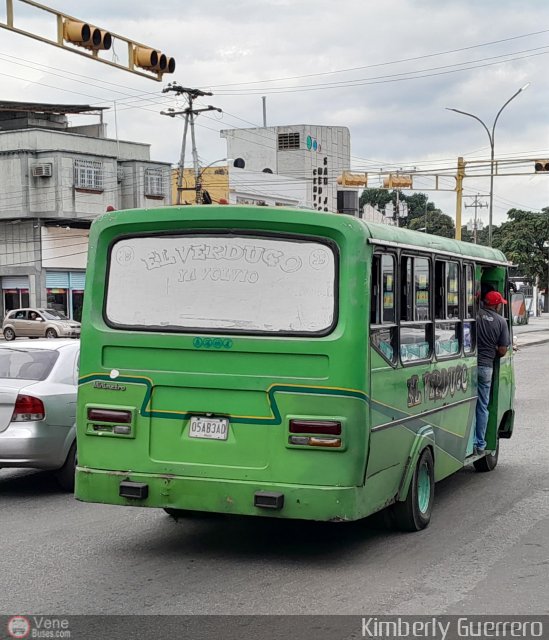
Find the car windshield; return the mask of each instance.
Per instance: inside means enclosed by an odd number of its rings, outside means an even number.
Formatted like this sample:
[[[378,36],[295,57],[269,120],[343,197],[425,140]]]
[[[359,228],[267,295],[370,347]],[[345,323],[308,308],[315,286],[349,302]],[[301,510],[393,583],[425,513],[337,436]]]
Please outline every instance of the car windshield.
[[[17,379],[34,380],[38,381],[43,380],[49,375],[59,355],[58,350],[34,349],[25,349],[13,347],[0,347],[0,379]]]
[[[40,311],[45,318],[49,320],[65,320],[67,319],[65,315],[60,311],[53,309],[45,309],[47,310],[42,309]]]

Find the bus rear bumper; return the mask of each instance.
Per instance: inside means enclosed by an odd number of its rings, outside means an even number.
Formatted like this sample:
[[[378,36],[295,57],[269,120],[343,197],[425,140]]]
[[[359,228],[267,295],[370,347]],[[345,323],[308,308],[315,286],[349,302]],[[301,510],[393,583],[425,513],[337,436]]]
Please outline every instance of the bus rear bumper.
[[[75,496],[80,501],[111,504],[241,515],[249,515],[327,521],[349,521],[364,517],[367,513],[358,513],[358,487],[334,487],[255,482],[234,480],[197,478],[155,474],[98,470],[77,466]]]

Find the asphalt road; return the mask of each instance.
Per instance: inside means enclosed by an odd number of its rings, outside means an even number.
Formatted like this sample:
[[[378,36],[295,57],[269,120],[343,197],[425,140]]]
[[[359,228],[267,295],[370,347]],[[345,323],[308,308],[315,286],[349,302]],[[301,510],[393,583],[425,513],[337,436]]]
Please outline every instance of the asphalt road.
[[[548,377],[549,343],[521,349],[516,356],[518,418],[513,439],[502,442],[499,466],[493,473],[479,474],[468,468],[437,485],[434,513],[430,528],[416,535],[388,532],[375,518],[351,524],[319,524],[240,518],[214,517],[175,522],[160,511],[85,504],[59,492],[53,479],[45,472],[0,470],[0,613],[71,614],[176,614],[257,614],[278,613],[297,614],[443,614],[549,614],[547,578],[549,574],[549,417]]]

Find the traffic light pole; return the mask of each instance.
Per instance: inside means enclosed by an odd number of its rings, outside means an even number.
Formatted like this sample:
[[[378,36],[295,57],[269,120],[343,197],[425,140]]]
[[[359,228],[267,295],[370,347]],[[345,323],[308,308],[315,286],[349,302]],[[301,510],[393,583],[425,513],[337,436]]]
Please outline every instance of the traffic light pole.
[[[34,32],[16,27],[14,23],[14,0],[5,0],[5,22],[0,17],[0,27],[13,32],[100,62],[116,68],[124,70],[140,76],[158,81],[162,80],[164,74],[174,72],[176,63],[174,58],[168,57],[159,50],[108,30],[96,27],[80,19],[56,10],[32,0],[19,0],[19,2],[33,7],[44,12],[55,20],[56,38],[53,39]],[[122,43],[127,47],[128,54],[127,65],[100,56],[99,52],[104,52],[112,48],[115,42]],[[138,71],[135,67],[140,67],[144,71]]]

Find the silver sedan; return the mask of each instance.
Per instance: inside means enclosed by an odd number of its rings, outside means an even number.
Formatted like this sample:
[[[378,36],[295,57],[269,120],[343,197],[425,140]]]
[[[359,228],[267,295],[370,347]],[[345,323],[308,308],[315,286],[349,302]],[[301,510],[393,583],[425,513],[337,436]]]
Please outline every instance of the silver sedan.
[[[0,344],[0,467],[23,467],[56,470],[57,479],[64,490],[72,491],[74,487],[74,475],[76,459],[76,436],[75,424],[79,350],[79,341],[65,339],[56,341],[46,340],[32,340]]]

